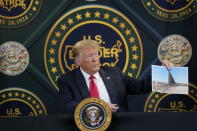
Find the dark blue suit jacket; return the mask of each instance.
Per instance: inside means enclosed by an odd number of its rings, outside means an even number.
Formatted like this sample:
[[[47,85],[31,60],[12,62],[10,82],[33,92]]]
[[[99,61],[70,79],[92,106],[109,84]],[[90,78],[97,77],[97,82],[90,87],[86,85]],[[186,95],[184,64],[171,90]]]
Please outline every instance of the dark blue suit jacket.
[[[111,100],[111,103],[120,105],[119,106],[119,110],[117,111],[124,112],[129,112],[127,100],[127,95],[132,94],[144,94],[150,91],[151,91],[151,80],[149,76],[147,79],[139,80],[131,78],[124,74],[122,72],[120,69],[111,67],[101,67],[100,71],[99,72],[105,84]],[[59,97],[61,108],[64,113],[73,113],[77,104],[83,100],[84,99],[90,97],[88,88],[82,73],[79,68],[76,69],[63,75],[62,74],[58,80],[59,90]]]

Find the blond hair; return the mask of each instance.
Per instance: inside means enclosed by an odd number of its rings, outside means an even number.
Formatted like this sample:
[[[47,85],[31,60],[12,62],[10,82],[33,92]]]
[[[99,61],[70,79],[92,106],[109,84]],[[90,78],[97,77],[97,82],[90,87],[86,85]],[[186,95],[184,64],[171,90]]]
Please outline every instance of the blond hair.
[[[79,56],[81,50],[84,49],[92,48],[95,49],[99,49],[99,45],[97,41],[93,40],[82,40],[78,42],[74,45],[73,49],[73,53],[74,57]]]

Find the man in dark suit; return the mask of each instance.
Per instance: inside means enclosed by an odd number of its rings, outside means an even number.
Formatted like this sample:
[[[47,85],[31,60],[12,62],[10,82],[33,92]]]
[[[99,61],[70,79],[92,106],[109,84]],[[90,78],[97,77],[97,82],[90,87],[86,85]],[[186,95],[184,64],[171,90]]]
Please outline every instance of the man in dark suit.
[[[77,104],[86,98],[91,97],[96,97],[101,99],[105,101],[113,112],[118,112],[116,111],[124,112],[128,112],[127,95],[132,94],[144,94],[151,91],[151,80],[150,76],[145,79],[141,80],[136,80],[138,79],[131,78],[124,74],[122,72],[120,69],[113,67],[100,67],[100,63],[98,51],[99,47],[97,41],[91,40],[83,40],[76,43],[73,50],[75,61],[75,63],[80,67],[65,74],[61,75],[58,81],[61,107],[64,113],[73,113]],[[164,65],[168,68],[172,68],[172,64],[168,61],[164,61]]]

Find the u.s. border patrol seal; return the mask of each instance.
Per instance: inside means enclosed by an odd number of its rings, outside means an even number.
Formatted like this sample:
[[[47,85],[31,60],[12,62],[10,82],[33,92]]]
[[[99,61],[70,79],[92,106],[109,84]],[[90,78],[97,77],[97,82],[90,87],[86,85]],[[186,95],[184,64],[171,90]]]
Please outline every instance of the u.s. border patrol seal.
[[[109,107],[103,100],[96,98],[87,98],[79,103],[76,108],[74,113],[75,123],[76,123],[78,128],[82,131],[103,131],[107,129],[111,122],[112,116],[112,115],[111,111]]]
[[[15,76],[21,74],[27,67],[29,63],[29,54],[26,48],[21,44],[17,42],[13,41],[8,41],[10,42],[6,42],[1,45],[0,46],[0,71],[4,74],[11,76]]]
[[[0,27],[11,28],[20,27],[25,25],[34,19],[37,15],[38,14],[42,4],[43,0],[0,0]]]
[[[74,63],[74,59],[73,55],[72,50],[73,45],[77,42],[84,39],[89,39],[96,40],[100,45],[99,54],[102,67],[103,66],[118,66],[123,72],[127,74],[131,77],[138,77],[139,73],[140,73],[143,59],[143,53],[141,39],[136,28],[128,18],[118,11],[112,8],[106,6],[96,5],[89,5],[76,8],[70,11],[65,14],[55,23],[50,31],[46,40],[44,52],[44,57],[46,72],[54,87],[58,90],[57,83],[56,81],[60,75],[60,74],[68,72],[78,67]]]
[[[168,60],[174,64],[176,66],[182,66],[186,65],[189,61],[191,57],[192,53],[192,49],[189,41],[184,37],[180,35],[177,35],[173,34],[175,35],[170,35],[164,38],[160,43],[158,47],[158,56],[160,61],[163,60]]]
[[[193,111],[196,112],[197,110],[197,86],[193,85],[194,84],[189,84],[189,93],[188,95],[168,94],[156,92],[152,92],[149,96],[147,100],[145,105],[144,112],[189,112]]]
[[[45,107],[40,99],[33,93],[25,89],[19,88],[15,88],[11,87],[6,89],[0,90],[0,117],[11,117],[28,116],[34,116],[47,115],[47,111],[46,111]]]
[[[168,21],[170,22],[183,20],[189,17],[197,12],[197,1],[195,0],[142,0],[142,2],[146,10],[153,16],[162,21]]]

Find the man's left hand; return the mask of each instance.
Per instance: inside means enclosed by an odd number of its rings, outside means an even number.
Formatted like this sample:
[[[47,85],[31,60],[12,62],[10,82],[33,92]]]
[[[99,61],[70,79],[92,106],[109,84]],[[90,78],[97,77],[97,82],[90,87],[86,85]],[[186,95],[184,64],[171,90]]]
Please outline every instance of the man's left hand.
[[[162,60],[162,66],[166,66],[167,69],[170,70],[174,67],[174,64],[171,62],[167,60]]]

